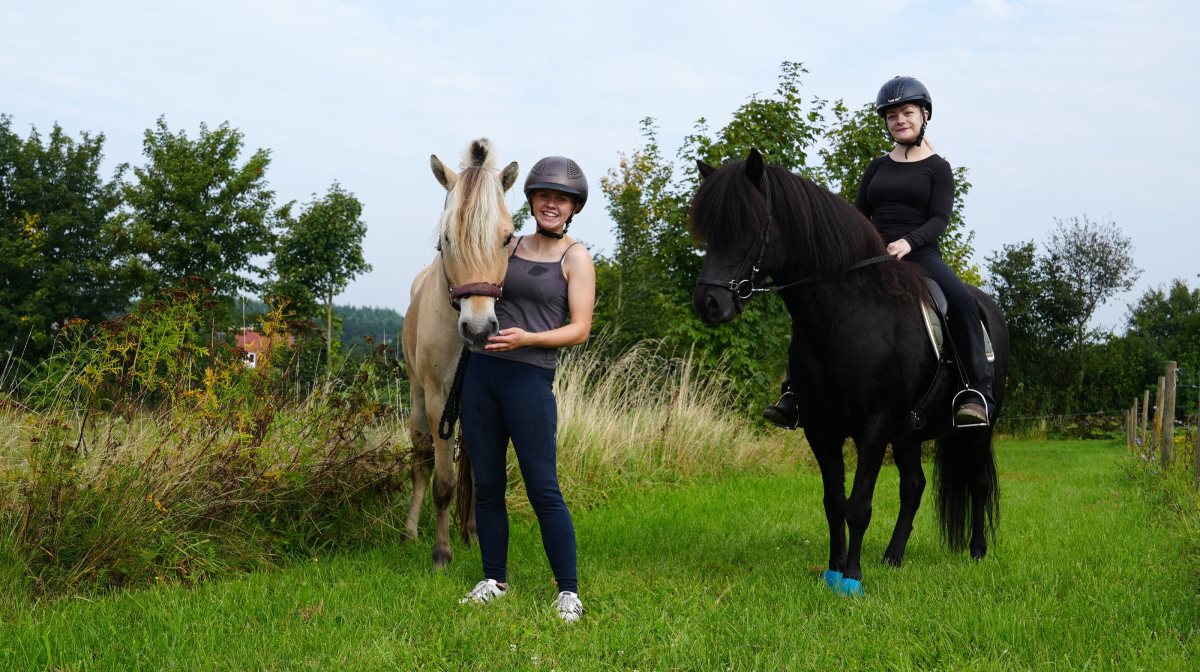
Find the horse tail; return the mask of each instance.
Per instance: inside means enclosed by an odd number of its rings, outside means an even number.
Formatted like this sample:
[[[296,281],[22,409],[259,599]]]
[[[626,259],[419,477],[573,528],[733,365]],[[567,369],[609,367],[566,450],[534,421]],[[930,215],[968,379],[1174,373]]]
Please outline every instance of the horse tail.
[[[472,467],[460,433],[457,439],[458,445],[456,463],[457,474],[456,493],[456,517],[460,530],[460,535],[464,542],[470,543],[471,539],[475,532],[474,517],[474,508],[475,504],[473,474]]]
[[[992,439],[992,429],[962,429],[938,439],[935,452],[934,480],[936,485],[938,517],[943,535],[949,547],[956,552],[964,550],[975,533],[983,536],[975,542],[984,543],[986,538],[994,540],[999,520],[999,496],[998,477]]]
[[[494,160],[491,143],[487,138],[482,137],[472,141],[465,152],[461,163],[460,168],[464,170],[471,167],[480,167],[488,169],[494,169]]]

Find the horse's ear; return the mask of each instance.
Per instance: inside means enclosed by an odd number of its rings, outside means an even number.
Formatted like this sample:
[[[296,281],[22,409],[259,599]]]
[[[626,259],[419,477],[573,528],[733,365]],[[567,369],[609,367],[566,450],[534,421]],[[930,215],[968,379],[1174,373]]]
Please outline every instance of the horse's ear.
[[[431,169],[438,182],[448,191],[452,190],[456,183],[459,175],[443,164],[435,155],[431,155],[430,160]]]
[[[518,163],[514,161],[504,168],[500,175],[501,183],[504,191],[509,190],[515,182],[519,173]]]
[[[761,153],[755,148],[751,148],[745,164],[748,177],[754,185],[761,185],[764,169],[764,162]]]
[[[717,169],[702,160],[697,159],[696,162],[697,168],[701,176],[702,180],[706,179]]]

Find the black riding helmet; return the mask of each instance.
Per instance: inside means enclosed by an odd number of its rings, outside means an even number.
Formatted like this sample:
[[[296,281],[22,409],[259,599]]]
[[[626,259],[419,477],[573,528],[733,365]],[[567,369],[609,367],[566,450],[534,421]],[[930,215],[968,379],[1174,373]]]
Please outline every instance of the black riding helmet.
[[[887,110],[909,103],[914,104],[922,108],[927,112],[916,140],[908,146],[920,146],[923,142],[927,121],[932,118],[932,98],[926,86],[915,78],[906,76],[897,76],[884,83],[877,94],[876,103],[876,111],[885,119]]]
[[[528,201],[532,191],[540,189],[556,191],[570,195],[577,202],[574,212],[568,219],[561,234],[555,234],[538,227],[538,233],[560,239],[565,233],[574,216],[583,209],[588,197],[588,184],[584,173],[575,161],[561,156],[549,156],[538,161],[529,172],[524,187],[524,192]]]

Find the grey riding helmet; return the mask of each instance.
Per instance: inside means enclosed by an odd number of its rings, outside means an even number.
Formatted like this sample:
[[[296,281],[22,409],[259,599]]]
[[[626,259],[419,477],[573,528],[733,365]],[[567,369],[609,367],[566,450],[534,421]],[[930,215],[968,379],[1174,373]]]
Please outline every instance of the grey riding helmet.
[[[884,84],[877,93],[876,106],[877,111],[881,116],[885,115],[887,109],[910,103],[918,105],[928,111],[928,118],[932,119],[932,98],[927,88],[918,80],[912,77],[902,76],[896,76]]]
[[[539,189],[558,191],[573,196],[577,203],[575,213],[582,211],[588,197],[588,184],[584,173],[575,161],[561,156],[549,156],[538,161],[529,172],[524,187],[525,198],[529,199],[532,191]]]

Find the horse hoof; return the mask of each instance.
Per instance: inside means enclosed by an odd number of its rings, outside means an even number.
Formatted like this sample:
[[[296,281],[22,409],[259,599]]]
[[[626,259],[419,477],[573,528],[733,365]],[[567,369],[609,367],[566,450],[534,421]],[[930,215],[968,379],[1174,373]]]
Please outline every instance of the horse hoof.
[[[860,597],[864,595],[861,581],[843,577],[839,582],[836,591],[842,595],[852,597]]]
[[[883,563],[890,566],[895,567],[900,567],[902,563],[902,557],[894,556],[885,554],[882,559]]]
[[[449,548],[434,547],[433,552],[433,570],[439,570],[444,569],[450,562],[452,558],[452,554]]]
[[[986,549],[982,550],[976,551],[971,551],[971,557],[973,560],[980,561],[984,559],[986,555]]]
[[[825,570],[823,577],[824,582],[828,587],[836,590],[842,578],[842,573],[834,570]]]

